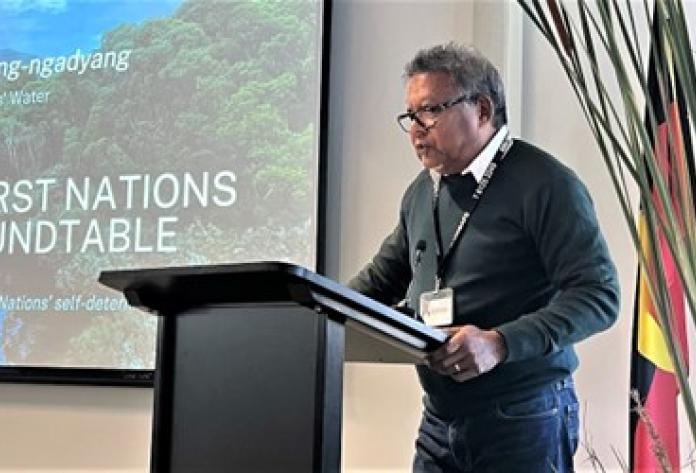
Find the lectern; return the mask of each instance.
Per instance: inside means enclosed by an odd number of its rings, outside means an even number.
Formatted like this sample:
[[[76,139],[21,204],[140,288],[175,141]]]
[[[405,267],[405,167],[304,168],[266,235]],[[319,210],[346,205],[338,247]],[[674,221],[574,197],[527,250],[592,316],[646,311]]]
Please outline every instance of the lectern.
[[[292,473],[339,472],[340,466],[343,361],[418,363],[428,353],[444,343],[447,335],[306,269],[285,263],[253,263],[243,264],[102,272],[101,283],[123,292],[130,304],[160,316],[156,376],[151,471],[159,473],[230,472],[253,473],[275,472]]]

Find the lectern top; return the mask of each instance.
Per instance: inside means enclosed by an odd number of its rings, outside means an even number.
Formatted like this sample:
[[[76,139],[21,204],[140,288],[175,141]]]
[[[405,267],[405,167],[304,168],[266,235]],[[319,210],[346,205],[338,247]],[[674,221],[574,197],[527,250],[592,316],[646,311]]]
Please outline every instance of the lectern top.
[[[300,266],[281,262],[257,262],[249,263],[107,271],[101,273],[99,280],[102,284],[122,292],[132,306],[164,316],[176,316],[195,308],[223,304],[292,302],[324,312],[328,317],[336,318],[343,322],[351,322],[388,335],[394,329],[404,336],[417,338],[423,352],[431,351],[445,342],[447,335],[440,330],[428,326],[372,299],[343,286],[336,282]]]

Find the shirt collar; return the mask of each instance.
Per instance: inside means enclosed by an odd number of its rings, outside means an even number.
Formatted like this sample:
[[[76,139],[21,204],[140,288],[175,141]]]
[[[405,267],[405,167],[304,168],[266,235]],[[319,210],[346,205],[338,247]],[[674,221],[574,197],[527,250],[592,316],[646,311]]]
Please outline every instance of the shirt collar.
[[[508,134],[508,129],[507,125],[503,125],[483,149],[461,173],[463,176],[471,172],[477,183],[480,183],[487,168],[494,158],[498,150],[501,146]],[[440,178],[440,174],[436,171],[430,170],[430,175],[434,182],[438,182]]]

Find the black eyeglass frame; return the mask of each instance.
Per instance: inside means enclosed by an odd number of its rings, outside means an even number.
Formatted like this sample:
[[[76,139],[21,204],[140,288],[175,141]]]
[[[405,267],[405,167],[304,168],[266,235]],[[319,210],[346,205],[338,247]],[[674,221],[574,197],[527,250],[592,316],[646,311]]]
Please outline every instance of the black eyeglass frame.
[[[409,133],[413,122],[417,123],[423,130],[427,131],[433,128],[437,123],[437,119],[431,125],[426,125],[418,116],[419,113],[424,112],[428,112],[437,116],[439,115],[448,109],[462,102],[474,100],[477,97],[466,94],[439,104],[422,106],[413,111],[403,113],[398,115],[396,119],[399,126],[404,132]],[[411,119],[407,127],[402,121],[407,118]]]

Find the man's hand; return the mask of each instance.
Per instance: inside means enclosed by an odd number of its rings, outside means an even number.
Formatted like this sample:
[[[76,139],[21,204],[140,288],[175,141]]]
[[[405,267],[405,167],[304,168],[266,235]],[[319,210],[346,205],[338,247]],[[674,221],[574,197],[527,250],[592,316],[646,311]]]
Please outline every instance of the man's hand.
[[[507,349],[502,335],[494,330],[482,330],[472,325],[449,327],[445,329],[451,336],[447,342],[428,357],[429,366],[435,371],[443,375],[451,376],[455,381],[462,382],[478,376],[492,369],[498,364],[504,360],[507,355]]]

